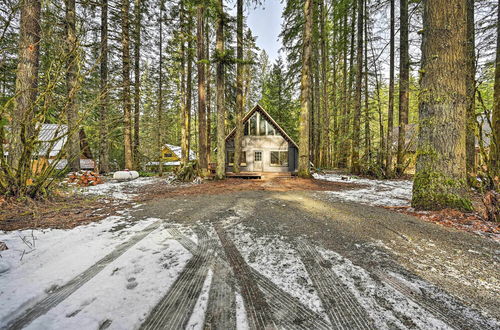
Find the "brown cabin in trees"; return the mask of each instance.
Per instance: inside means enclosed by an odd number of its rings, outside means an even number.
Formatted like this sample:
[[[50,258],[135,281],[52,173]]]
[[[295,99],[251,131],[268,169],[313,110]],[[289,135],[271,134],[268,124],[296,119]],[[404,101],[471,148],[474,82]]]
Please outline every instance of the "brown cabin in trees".
[[[241,164],[240,168],[242,172],[276,172],[280,173],[289,172],[295,172],[298,167],[298,145],[291,138],[260,105],[256,105],[252,110],[247,113],[243,120],[244,133],[242,141],[242,147]],[[226,138],[226,172],[233,172],[234,151],[235,149],[234,140],[236,129],[233,129]]]

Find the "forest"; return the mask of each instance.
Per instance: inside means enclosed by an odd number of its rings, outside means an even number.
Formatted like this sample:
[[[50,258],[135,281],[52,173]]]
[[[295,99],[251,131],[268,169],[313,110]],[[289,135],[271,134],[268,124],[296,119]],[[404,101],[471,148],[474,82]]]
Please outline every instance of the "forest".
[[[166,143],[182,146],[182,167],[192,167],[200,177],[208,177],[212,168],[216,179],[224,179],[226,163],[225,137],[235,127],[234,173],[239,173],[244,115],[257,104],[261,105],[299,145],[298,176],[310,178],[312,170],[345,169],[352,174],[387,179],[414,176],[412,205],[418,209],[454,208],[466,211],[473,209],[468,197],[471,188],[482,193],[497,189],[499,184],[500,32],[498,0],[422,0],[287,0],[283,2],[280,57],[272,64],[265,50],[258,47],[253,32],[246,24],[246,14],[249,9],[266,6],[266,1],[180,0],[64,0],[4,0],[1,5],[0,62],[0,195],[41,197],[49,195],[59,176],[79,170],[82,154],[91,155],[100,173],[125,169],[145,171],[148,163],[158,164],[154,171],[163,173],[162,148]],[[68,160],[62,175],[53,161],[33,171],[33,161],[64,137],[64,151],[57,156]],[[43,142],[38,139],[41,124],[67,124],[65,133]],[[196,162],[191,162],[189,150],[196,152]]]

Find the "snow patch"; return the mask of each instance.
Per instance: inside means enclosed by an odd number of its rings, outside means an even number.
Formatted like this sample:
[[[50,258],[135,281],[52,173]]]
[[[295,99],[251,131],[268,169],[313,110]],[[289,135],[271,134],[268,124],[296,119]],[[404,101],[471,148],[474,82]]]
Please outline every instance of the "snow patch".
[[[411,203],[413,182],[406,180],[376,180],[361,178],[349,177],[349,180],[344,180],[345,176],[341,176],[336,174],[316,174],[313,175],[315,179],[334,182],[351,183],[357,184],[364,186],[357,189],[338,191],[331,191],[326,193],[334,199],[341,201],[359,203],[374,206],[409,206]]]
[[[117,259],[108,265],[104,269],[65,300],[47,313],[30,324],[26,329],[97,329],[105,322],[109,323],[109,329],[132,329],[139,328],[155,305],[162,299],[182,270],[192,255],[176,241],[167,236],[163,230],[157,229],[139,242]]]
[[[51,290],[65,284],[70,280],[94,264],[103,257],[114,250],[118,245],[129,239],[136,233],[142,230],[158,219],[147,219],[135,222],[129,221],[120,216],[111,216],[99,222],[77,227],[70,230],[32,230],[14,231],[3,234],[1,239],[9,246],[9,250],[2,251],[0,260],[10,265],[9,269],[0,274],[0,323],[23,306],[23,310],[42,298]]]
[[[152,177],[142,177],[132,181],[119,182],[113,181],[108,181],[102,184],[94,186],[85,187],[81,189],[81,192],[86,195],[101,195],[115,199],[127,201],[132,199],[138,195],[134,192],[137,188],[161,182],[168,183],[163,179]]]

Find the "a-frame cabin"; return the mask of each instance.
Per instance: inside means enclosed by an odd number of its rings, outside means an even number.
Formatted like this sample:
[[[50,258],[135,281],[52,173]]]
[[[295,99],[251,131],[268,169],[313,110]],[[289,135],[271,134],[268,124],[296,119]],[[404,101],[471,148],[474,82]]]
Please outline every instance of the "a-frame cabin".
[[[243,119],[244,131],[242,142],[242,154],[241,158],[242,162],[240,168],[241,172],[276,172],[280,173],[287,172],[295,172],[298,167],[298,145],[291,138],[260,105],[256,105]],[[236,130],[234,128],[226,138],[226,172],[233,172],[234,150],[234,141]]]

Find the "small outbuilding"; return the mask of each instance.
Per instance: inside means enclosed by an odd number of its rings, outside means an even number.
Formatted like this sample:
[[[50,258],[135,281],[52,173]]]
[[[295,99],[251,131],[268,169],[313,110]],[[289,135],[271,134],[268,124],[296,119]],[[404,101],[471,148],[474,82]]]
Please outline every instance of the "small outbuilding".
[[[176,167],[181,165],[182,153],[182,147],[169,144],[165,144],[162,149],[162,156],[163,166],[167,166]],[[196,155],[194,151],[190,150],[189,153],[189,160],[196,160]],[[156,162],[148,162],[145,166],[150,167],[158,166],[160,162],[154,161]]]
[[[298,146],[284,130],[260,105],[256,105],[243,119],[244,132],[242,142],[242,150],[240,171],[245,172],[276,172],[280,173],[288,172],[292,173],[297,171],[298,165]],[[234,128],[226,138],[226,172],[233,172],[234,153],[235,147],[234,141],[236,130]]]

